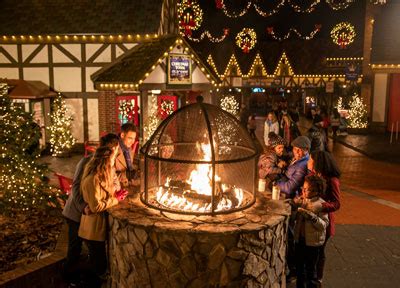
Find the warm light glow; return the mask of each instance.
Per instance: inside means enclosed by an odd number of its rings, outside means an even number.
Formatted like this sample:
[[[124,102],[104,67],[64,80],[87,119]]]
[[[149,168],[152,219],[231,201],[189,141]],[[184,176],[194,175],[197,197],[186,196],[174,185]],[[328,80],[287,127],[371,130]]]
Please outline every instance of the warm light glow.
[[[169,208],[190,212],[210,212],[212,209],[212,205],[211,201],[205,201],[202,203],[193,203],[185,194],[194,193],[212,197],[213,172],[211,164],[203,163],[201,164],[196,164],[195,169],[191,171],[189,178],[186,183],[190,184],[190,190],[184,191],[181,195],[175,194],[169,191],[171,178],[167,177],[165,185],[158,188],[156,195],[156,200],[162,205]],[[214,175],[215,186],[219,184],[222,190],[217,193],[223,193],[230,189],[234,192],[234,196],[236,199],[235,207],[239,207],[242,205],[244,197],[244,193],[242,189],[235,187],[231,187],[221,182],[221,178],[217,175]],[[212,161],[212,156],[211,145],[204,143],[197,143],[196,147],[198,151],[201,151],[203,155],[202,161]],[[215,211],[221,211],[234,208],[232,201],[226,197],[222,196],[216,205]]]

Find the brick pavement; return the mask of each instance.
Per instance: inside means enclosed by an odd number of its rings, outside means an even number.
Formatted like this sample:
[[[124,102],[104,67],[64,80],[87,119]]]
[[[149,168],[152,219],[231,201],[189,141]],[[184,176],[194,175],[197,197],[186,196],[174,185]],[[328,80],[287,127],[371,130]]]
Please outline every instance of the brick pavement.
[[[334,155],[343,173],[341,178],[342,190],[341,208],[336,214],[337,224],[337,234],[328,242],[326,271],[324,279],[324,287],[372,287],[398,287],[400,282],[400,256],[400,165],[372,159],[339,143],[330,142]],[[44,158],[45,162],[50,163],[53,170],[71,177],[76,164],[83,155],[76,155],[71,158]],[[259,141],[263,147],[263,118],[258,118],[256,134]],[[303,132],[307,126],[300,127]],[[295,287],[291,284],[287,287]]]
[[[387,149],[387,139],[383,137],[379,144],[376,137],[370,143],[373,147],[374,159],[367,157],[365,152],[368,148],[366,139],[363,135],[358,142],[352,134],[346,144],[330,141],[330,146],[342,172],[341,183],[342,192],[341,197],[341,209],[336,213],[337,227],[336,235],[328,241],[327,252],[327,260],[323,287],[348,287],[354,288],[363,287],[367,288],[378,287],[386,288],[393,287],[399,287],[400,279],[400,232],[400,164],[391,163],[387,161],[388,157],[379,157],[386,150],[386,155],[396,155],[391,149],[395,149],[394,144]],[[264,119],[258,118],[256,136],[262,141]],[[300,130],[304,133],[308,126],[307,121],[301,121]],[[286,285],[290,288],[295,287],[295,283]],[[356,147],[350,145],[359,143]]]

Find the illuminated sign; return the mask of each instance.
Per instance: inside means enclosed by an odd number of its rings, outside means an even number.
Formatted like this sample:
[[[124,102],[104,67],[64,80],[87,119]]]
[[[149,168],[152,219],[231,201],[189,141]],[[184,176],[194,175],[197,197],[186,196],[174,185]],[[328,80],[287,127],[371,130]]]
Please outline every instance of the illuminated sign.
[[[170,54],[168,58],[168,84],[191,84],[192,80],[191,77],[191,59],[189,55],[181,54]]]

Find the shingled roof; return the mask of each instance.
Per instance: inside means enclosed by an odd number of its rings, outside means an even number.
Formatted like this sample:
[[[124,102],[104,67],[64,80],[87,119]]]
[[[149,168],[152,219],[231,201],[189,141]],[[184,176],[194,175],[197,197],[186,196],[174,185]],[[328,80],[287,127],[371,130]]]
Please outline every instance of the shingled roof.
[[[178,36],[174,35],[166,35],[147,42],[144,42],[135,46],[114,62],[106,66],[91,76],[91,78],[95,83],[137,83],[144,78],[146,73],[150,71],[153,65],[157,64],[157,62],[164,54],[164,53],[169,51],[169,47],[174,45],[177,39],[182,39]],[[215,81],[219,82],[219,78],[211,69],[208,71]],[[208,68],[200,59],[202,65]],[[185,41],[183,42],[189,47],[190,47]]]
[[[69,1],[61,0],[42,1],[28,0],[1,0],[0,17],[0,35],[32,35],[55,34],[97,33],[110,34],[150,34],[159,32],[163,0],[98,0],[94,1],[90,0]]]
[[[400,1],[388,1],[388,3],[383,7],[379,14],[375,17],[372,44],[371,64],[400,64],[400,35],[398,30],[400,26]]]

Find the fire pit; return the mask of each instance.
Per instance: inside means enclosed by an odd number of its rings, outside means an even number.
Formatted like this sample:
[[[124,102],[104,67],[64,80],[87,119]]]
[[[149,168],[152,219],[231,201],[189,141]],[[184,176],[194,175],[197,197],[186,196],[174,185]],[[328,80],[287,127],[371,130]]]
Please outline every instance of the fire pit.
[[[165,120],[142,149],[143,161],[141,193],[134,193],[126,200],[109,210],[109,253],[111,280],[110,287],[285,287],[285,276],[286,234],[290,212],[289,205],[279,201],[271,201],[265,193],[256,192],[256,149],[248,134],[233,116],[213,105],[199,103],[183,107]]]
[[[153,135],[141,150],[144,160],[144,182],[142,186],[144,190],[141,197],[142,202],[155,209],[176,213],[200,215],[208,214],[212,215],[230,213],[248,208],[255,202],[255,191],[257,175],[256,168],[257,150],[250,136],[234,116],[216,106],[203,103],[197,103],[183,107],[164,120]]]

